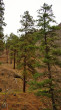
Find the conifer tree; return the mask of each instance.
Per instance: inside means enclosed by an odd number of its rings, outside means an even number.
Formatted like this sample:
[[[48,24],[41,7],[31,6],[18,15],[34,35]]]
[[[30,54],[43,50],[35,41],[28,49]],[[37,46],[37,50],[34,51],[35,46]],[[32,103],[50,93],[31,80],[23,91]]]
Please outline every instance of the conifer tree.
[[[55,22],[53,18],[54,18],[54,16],[52,10],[52,5],[48,6],[49,5],[44,3],[42,9],[41,8],[42,14],[39,9],[38,13],[39,11],[39,18],[38,22],[39,20],[38,25],[42,27],[43,31],[44,43],[45,53],[44,51],[45,56],[44,54],[45,59],[44,57],[44,62],[46,63],[48,71],[48,79],[50,80],[49,83],[49,91],[51,95],[52,104],[53,108],[53,110],[56,110],[55,102],[54,97],[53,90],[52,85],[53,87],[52,83],[52,79],[51,68],[51,60],[52,60],[50,52],[51,48],[49,43],[51,43],[51,41],[53,38],[51,40],[50,35],[52,37],[49,33],[49,37],[48,35],[48,32],[52,33],[49,31],[52,31],[52,29],[50,25],[50,22]],[[47,41],[50,39],[50,42]]]
[[[35,73],[34,63],[35,65],[35,49],[33,36],[30,34],[26,34],[28,35],[24,35],[21,37],[20,38],[19,46],[20,44],[17,58],[17,67],[22,70],[23,82],[23,92],[26,92],[26,86],[27,80],[31,77],[29,76],[33,76],[31,75]]]
[[[3,44],[4,46],[3,39],[3,35],[4,37],[3,30],[3,26],[5,26],[4,19],[4,5],[3,0],[0,0],[0,53],[3,49],[4,48]]]
[[[25,34],[30,32],[34,32],[34,22],[33,18],[29,13],[29,11],[25,11],[23,16],[21,16],[22,20],[20,20],[20,22],[22,25],[21,29],[19,29],[19,31],[24,32],[25,32]]]
[[[55,93],[54,89],[56,90],[54,86],[54,83],[55,85],[53,78],[54,80],[54,78],[52,74],[52,70],[53,72],[52,67],[57,64],[56,63],[57,58],[56,56],[57,54],[54,55],[53,53],[54,53],[53,51],[57,49],[57,46],[55,42],[57,39],[56,31],[58,28],[58,26],[53,26],[52,27],[51,22],[55,22],[54,17],[52,10],[52,5],[48,6],[50,5],[44,3],[41,9],[39,10],[38,11],[38,15],[39,19],[37,20],[38,22],[38,24],[40,31],[39,30],[41,42],[40,44],[41,44],[40,48],[41,54],[41,64],[45,66],[43,67],[46,68],[46,72],[43,73],[44,75],[45,80],[44,80],[40,82],[38,80],[33,82],[34,83],[30,83],[33,84],[35,89],[39,88],[39,90],[38,94],[43,95],[49,96],[51,98],[52,104],[52,108],[53,110],[57,110],[55,103],[55,95],[54,91]],[[38,78],[42,75],[40,74],[35,74],[34,77],[35,78],[37,79]]]
[[[34,73],[35,70],[32,65],[33,65],[32,62],[36,61],[34,60],[35,54],[31,52],[34,51],[35,51],[34,44],[34,40],[32,34],[34,31],[34,21],[32,15],[31,17],[28,11],[24,12],[24,15],[22,16],[22,20],[20,21],[22,25],[22,28],[18,30],[25,33],[23,37],[20,39],[24,39],[22,40],[20,46],[21,44],[20,49],[21,47],[20,52],[20,58],[22,62],[21,63],[23,67],[23,92],[27,91],[26,90],[26,81],[27,71],[31,71],[29,72]]]
[[[11,61],[13,58],[13,64],[14,62],[13,68],[15,69],[16,60],[17,52],[19,47],[18,46],[19,39],[15,34],[11,33],[10,36],[11,37],[8,37],[6,45],[9,52],[10,58]]]

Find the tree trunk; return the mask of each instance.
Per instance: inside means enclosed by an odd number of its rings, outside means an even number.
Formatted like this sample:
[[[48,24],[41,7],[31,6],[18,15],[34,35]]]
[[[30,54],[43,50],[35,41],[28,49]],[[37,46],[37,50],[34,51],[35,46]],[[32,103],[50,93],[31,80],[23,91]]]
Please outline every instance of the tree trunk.
[[[16,55],[14,50],[14,67],[13,67],[15,70],[15,55]]]
[[[51,97],[53,108],[53,110],[57,110],[56,105],[55,107],[55,102],[54,97],[53,90],[51,90]]]
[[[50,90],[51,98],[53,109],[53,110],[57,110],[56,106],[55,106],[54,93],[53,94],[54,90],[52,87],[52,79],[50,67],[50,64],[48,62],[47,66],[48,64],[48,73],[49,71],[48,77],[51,81],[50,80],[49,86]]]
[[[26,92],[26,55],[24,58],[24,68],[23,79],[23,92]]]
[[[25,86],[26,88],[26,83],[25,79],[26,79],[24,74],[23,81],[23,91],[25,94],[26,89]]]

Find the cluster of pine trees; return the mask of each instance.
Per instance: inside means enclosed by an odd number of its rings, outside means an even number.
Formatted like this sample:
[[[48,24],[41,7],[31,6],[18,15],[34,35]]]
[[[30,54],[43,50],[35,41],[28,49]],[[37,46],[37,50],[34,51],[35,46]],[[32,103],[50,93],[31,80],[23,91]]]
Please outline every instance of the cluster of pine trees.
[[[56,87],[60,85],[58,84],[59,80],[54,77],[55,74],[58,74],[55,68],[58,66],[61,66],[61,62],[59,58],[59,57],[61,54],[61,50],[56,43],[57,39],[59,39],[58,36],[59,35],[55,32],[60,28],[57,26],[52,26],[51,22],[52,23],[56,23],[56,21],[54,19],[54,15],[52,11],[52,5],[49,6],[48,4],[44,3],[42,7],[38,10],[38,19],[35,21],[31,15],[30,16],[29,11],[25,11],[23,16],[21,16],[21,21],[19,22],[23,25],[22,26],[19,30],[19,32],[24,32],[24,34],[23,34],[19,37],[16,35],[12,33],[11,33],[9,37],[7,36],[6,35],[7,39],[5,45],[7,57],[7,64],[9,62],[9,58],[8,57],[10,57],[10,63],[12,64],[13,61],[13,68],[21,69],[22,70],[23,88],[23,92],[26,92],[26,86],[27,82],[30,86],[30,90],[31,89],[35,91],[36,89],[36,93],[38,96],[41,95],[46,96],[50,98],[52,103],[52,110],[57,110],[58,106],[58,103],[60,106],[60,95],[57,94],[60,94],[61,89]],[[2,0],[0,0],[0,53],[3,49],[4,44],[3,39],[3,25],[5,25],[4,21],[3,23],[4,17],[3,19],[4,11],[4,5]],[[35,24],[37,24],[37,29],[34,27],[36,27]],[[43,69],[46,71],[42,72],[42,70]],[[38,70],[38,69],[40,69],[39,73]],[[41,80],[42,78],[43,76],[43,80]],[[29,83],[28,82],[29,80]]]

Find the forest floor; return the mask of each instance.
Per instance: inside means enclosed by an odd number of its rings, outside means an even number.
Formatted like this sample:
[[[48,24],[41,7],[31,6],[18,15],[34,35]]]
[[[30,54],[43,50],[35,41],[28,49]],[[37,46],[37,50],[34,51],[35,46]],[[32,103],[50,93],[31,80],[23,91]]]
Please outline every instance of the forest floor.
[[[1,64],[0,65],[0,110],[47,110],[47,108],[52,108],[51,100],[49,98],[40,96],[39,97],[34,94],[32,90],[31,92],[29,89],[29,85],[27,83],[26,88],[26,93],[23,93],[23,80],[21,78],[21,70],[13,69],[13,64],[7,63],[6,62],[6,57],[4,53],[3,57],[0,57],[0,62],[4,62]],[[58,74],[61,70],[60,68]],[[19,75],[20,77],[20,78],[18,77]],[[42,77],[41,80],[43,80]]]
[[[28,90],[28,86],[27,85],[26,92],[27,93],[23,93],[22,90],[22,79],[18,78],[15,78],[14,76],[19,74],[20,76],[21,72],[16,69],[14,70],[12,65],[11,64],[3,63],[5,64],[1,64],[0,67],[0,91],[1,89],[0,96],[0,110],[42,110],[46,108],[50,108],[48,107],[51,106],[51,100],[49,103],[49,99],[48,101],[44,96],[44,100],[43,100],[42,96],[41,98],[34,95],[34,93],[33,93]],[[44,101],[47,102],[47,103],[42,102]]]

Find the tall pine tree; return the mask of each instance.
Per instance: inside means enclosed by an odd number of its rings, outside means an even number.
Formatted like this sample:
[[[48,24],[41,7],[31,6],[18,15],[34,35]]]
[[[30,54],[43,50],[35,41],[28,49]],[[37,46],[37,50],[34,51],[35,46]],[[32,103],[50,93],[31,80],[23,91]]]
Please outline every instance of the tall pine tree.
[[[54,18],[54,16],[52,10],[52,5],[48,6],[49,5],[44,3],[42,8],[40,12],[40,9],[38,12],[39,14],[38,25],[42,27],[44,40],[44,48],[45,50],[44,55],[45,53],[44,58],[44,62],[46,63],[48,71],[49,87],[49,91],[51,95],[52,104],[53,108],[53,110],[57,110],[56,109],[55,103],[53,90],[52,85],[53,87],[52,83],[52,79],[51,66],[51,60],[52,60],[50,52],[51,48],[49,42],[48,41],[50,38],[50,41],[54,39],[52,38],[51,40],[50,35],[50,33],[48,36],[48,32],[52,33],[49,31],[52,31],[50,24],[51,22],[55,22],[53,18]],[[41,12],[42,10],[42,14]],[[51,37],[52,37],[52,36],[51,35]]]
[[[56,66],[57,56],[56,56],[57,54],[54,55],[53,53],[54,53],[53,51],[57,49],[57,46],[55,42],[57,38],[56,32],[55,32],[58,28],[57,26],[53,26],[50,24],[55,22],[54,17],[52,10],[52,5],[48,6],[50,5],[44,3],[42,7],[40,7],[42,8],[38,10],[38,18],[40,18],[36,21],[38,21],[38,25],[40,30],[39,30],[41,42],[40,41],[41,46],[40,44],[41,58],[40,56],[41,60],[41,64],[44,65],[45,70],[47,70],[42,74],[44,74],[44,78],[43,79],[45,80],[41,81],[37,81],[39,80],[33,82],[32,84],[36,86],[34,86],[35,90],[37,88],[39,88],[38,94],[43,95],[49,96],[51,99],[52,104],[52,108],[53,110],[57,110],[55,101],[56,103],[55,98],[55,93],[56,89],[54,85],[55,84],[54,80],[56,79],[52,76],[55,76],[52,74],[55,74],[51,71],[53,71],[53,68],[52,68],[55,64]],[[35,74],[34,76],[36,79],[40,77],[41,78],[40,76],[42,75],[40,74]]]
[[[3,49],[3,35],[4,37],[3,30],[3,26],[5,26],[4,19],[4,9],[5,11],[4,6],[3,0],[0,0],[0,53]]]
[[[34,71],[34,69],[32,65],[34,65],[31,63],[35,61],[34,58],[35,57],[33,53],[32,55],[32,51],[35,51],[33,40],[33,38],[32,34],[34,31],[34,21],[32,15],[31,17],[28,11],[27,11],[23,13],[25,14],[22,16],[22,20],[20,21],[22,25],[21,29],[18,31],[24,32],[25,33],[23,37],[20,39],[24,39],[21,41],[20,48],[21,48],[20,51],[20,58],[22,62],[19,62],[22,64],[23,70],[23,92],[27,91],[26,90],[26,82],[27,76],[26,78],[27,74],[27,71],[30,71],[32,74]]]

